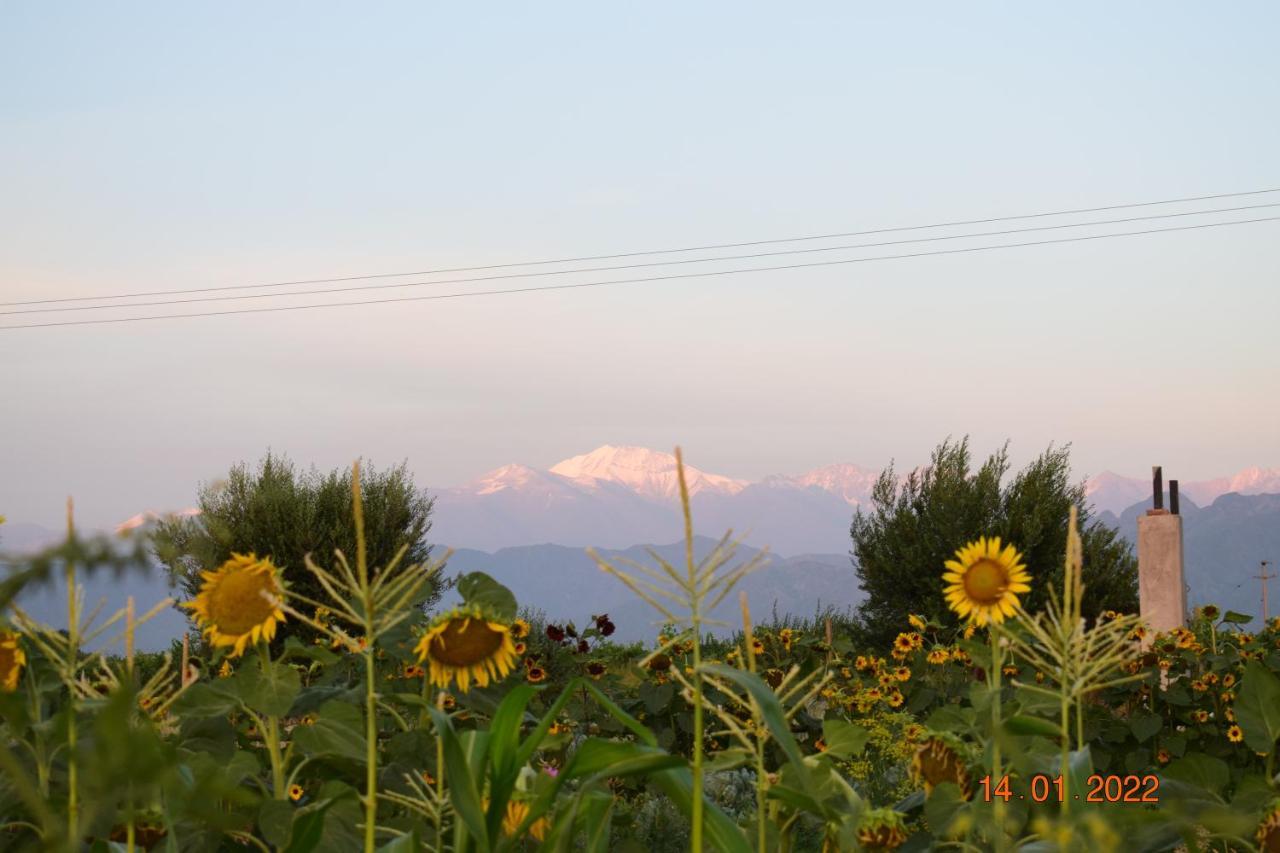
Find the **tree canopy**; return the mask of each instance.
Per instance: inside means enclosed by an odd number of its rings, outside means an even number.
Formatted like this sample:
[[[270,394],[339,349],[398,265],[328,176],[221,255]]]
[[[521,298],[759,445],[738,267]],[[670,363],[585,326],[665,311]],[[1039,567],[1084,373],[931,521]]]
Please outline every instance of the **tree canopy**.
[[[340,550],[354,563],[356,546],[352,500],[352,471],[340,468],[324,474],[313,468],[300,472],[286,456],[269,452],[254,469],[242,462],[232,467],[225,480],[200,485],[198,515],[166,520],[158,526],[153,539],[157,556],[168,572],[172,583],[193,598],[202,584],[201,572],[217,568],[234,553],[252,553],[273,559],[290,587],[322,603],[328,599],[303,562],[308,553],[323,568],[333,565],[335,549]],[[372,572],[387,565],[402,547],[408,547],[399,564],[401,569],[428,562],[431,548],[427,541],[433,500],[416,487],[404,463],[384,471],[361,465],[361,484],[368,562]],[[437,583],[424,606],[440,596]],[[287,621],[281,637],[298,627]]]
[[[997,536],[1019,548],[1032,577],[1032,591],[1022,601],[1027,610],[1038,610],[1047,600],[1049,588],[1061,589],[1069,510],[1077,506],[1083,546],[1084,615],[1092,619],[1105,609],[1134,613],[1138,608],[1136,560],[1129,544],[1113,529],[1093,520],[1083,484],[1070,483],[1069,447],[1051,448],[1010,477],[1006,444],[973,471],[968,438],[957,441],[946,440],[933,451],[930,464],[900,479],[892,465],[882,472],[872,490],[870,508],[856,512],[851,528],[855,570],[868,597],[859,607],[859,616],[870,639],[886,644],[905,626],[908,613],[925,615],[945,624],[955,624],[956,616],[948,610],[942,595],[944,564],[959,547],[982,536]]]

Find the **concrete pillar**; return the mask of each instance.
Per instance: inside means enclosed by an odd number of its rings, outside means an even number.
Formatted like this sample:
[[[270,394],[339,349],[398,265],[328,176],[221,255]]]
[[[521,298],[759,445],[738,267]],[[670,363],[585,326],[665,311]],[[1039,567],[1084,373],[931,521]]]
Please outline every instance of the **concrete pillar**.
[[[1142,617],[1154,631],[1166,631],[1185,625],[1186,609],[1185,581],[1183,563],[1183,538],[1182,517],[1163,509],[1153,509],[1138,518],[1138,560],[1140,607]]]

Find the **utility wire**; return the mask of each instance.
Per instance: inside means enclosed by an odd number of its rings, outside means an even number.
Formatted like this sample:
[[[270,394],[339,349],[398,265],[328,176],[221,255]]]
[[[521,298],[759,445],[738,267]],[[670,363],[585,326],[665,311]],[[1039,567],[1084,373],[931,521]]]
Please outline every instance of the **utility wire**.
[[[861,236],[972,225],[1089,213],[1209,200],[1243,197],[1280,192],[1280,188],[1256,190],[1108,205],[1103,206],[906,226],[889,227],[866,230],[674,248],[637,251],[622,253],[535,260],[478,266],[460,267],[274,282],[243,285],[180,289],[95,296],[73,297],[0,303],[0,307],[14,307],[27,305],[134,298],[331,283],[422,275],[481,271],[518,267],[619,259],[659,254],[672,254]]]
[[[105,310],[258,299],[275,299],[296,296],[309,296],[336,293],[482,282],[487,281],[618,271],[633,269],[796,255],[977,238],[1165,219],[1280,207],[1280,202],[1165,214],[1160,214],[992,231],[857,244],[722,256],[560,270],[514,273],[475,277],[354,286],[282,293],[262,293],[228,296],[211,296],[106,305],[30,308],[0,312],[0,316],[28,314]]]
[[[763,272],[778,271],[967,253],[1078,242],[1241,225],[1280,220],[1280,216],[1251,219],[1062,238],[871,257],[822,261],[784,265],[663,275],[628,279],[546,285],[467,292],[460,292],[302,305],[236,309],[193,313],[54,322],[13,326],[0,326],[0,331],[23,329],[107,324],[243,314],[272,313],[277,312],[488,296],[575,289]]]

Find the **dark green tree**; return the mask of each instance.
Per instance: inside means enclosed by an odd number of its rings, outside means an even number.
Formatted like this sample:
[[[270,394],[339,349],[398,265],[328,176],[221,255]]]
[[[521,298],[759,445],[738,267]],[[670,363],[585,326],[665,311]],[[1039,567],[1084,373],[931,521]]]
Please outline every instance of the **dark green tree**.
[[[1136,562],[1130,546],[1115,530],[1093,520],[1083,485],[1070,482],[1069,447],[1050,448],[1023,469],[1009,477],[1007,445],[988,458],[976,471],[972,469],[968,439],[943,442],[933,453],[930,464],[900,479],[891,466],[882,473],[873,488],[869,510],[858,509],[851,527],[855,570],[868,597],[858,609],[868,642],[887,644],[906,624],[908,613],[923,614],[945,624],[956,624],[956,616],[947,608],[942,593],[944,564],[959,547],[981,536],[997,536],[1020,549],[1032,578],[1032,592],[1023,598],[1023,606],[1033,611],[1044,605],[1050,588],[1060,590],[1070,506],[1077,506],[1083,547],[1084,614],[1091,619],[1106,609],[1135,613],[1138,607]]]
[[[322,474],[314,468],[300,473],[286,456],[269,453],[252,470],[245,462],[233,466],[225,480],[200,486],[198,504],[201,514],[162,521],[152,535],[156,555],[169,574],[170,583],[192,598],[202,585],[201,572],[217,568],[235,552],[270,556],[292,588],[312,599],[323,602],[329,599],[304,564],[306,554],[324,568],[333,567],[335,549],[341,550],[354,565],[356,547],[352,501],[352,472],[345,468]],[[428,562],[431,549],[427,541],[433,500],[417,488],[404,463],[382,472],[362,464],[361,479],[369,567],[374,572],[387,565],[404,545],[408,548],[399,565],[403,569]],[[432,585],[424,607],[439,598],[440,584]],[[293,621],[286,622],[278,636],[285,637],[299,628]],[[309,637],[310,631],[301,631],[300,636]]]

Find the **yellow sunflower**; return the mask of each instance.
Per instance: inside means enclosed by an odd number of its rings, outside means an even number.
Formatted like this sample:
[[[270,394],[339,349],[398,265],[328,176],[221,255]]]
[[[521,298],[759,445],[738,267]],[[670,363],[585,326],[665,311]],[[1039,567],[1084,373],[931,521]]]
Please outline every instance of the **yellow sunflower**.
[[[1226,735],[1229,741],[1234,743],[1238,743],[1242,741],[1244,737],[1241,727],[1237,725],[1232,725],[1227,730]]]
[[[922,784],[927,794],[931,794],[935,787],[948,782],[957,785],[963,798],[968,800],[970,793],[970,779],[965,762],[958,752],[957,744],[951,739],[934,735],[920,745],[913,758],[911,766],[913,777]]]
[[[19,637],[18,633],[0,629],[0,691],[12,692],[16,690],[24,666],[27,660],[25,654],[18,641]]]
[[[250,645],[262,640],[271,641],[275,636],[277,625],[285,620],[285,615],[279,606],[279,600],[283,598],[284,588],[278,568],[268,559],[251,554],[235,554],[214,572],[202,572],[204,582],[196,599],[181,605],[194,611],[197,623],[201,625],[208,640],[215,647],[233,646],[231,657],[238,657]]]
[[[507,805],[502,828],[504,835],[510,836],[514,835],[529,814],[529,806],[527,802],[515,800],[510,800]],[[525,832],[539,842],[543,840],[551,827],[550,821],[545,815],[530,823]]]
[[[1280,805],[1273,805],[1269,812],[1260,823],[1256,831],[1255,836],[1259,850],[1265,853],[1273,853],[1280,850]]]
[[[415,650],[420,659],[429,663],[430,683],[446,688],[454,679],[463,693],[468,691],[473,680],[480,687],[486,687],[492,681],[506,677],[517,661],[510,625],[486,617],[479,607],[469,606],[454,609],[437,617],[422,637]]]
[[[294,784],[289,787],[288,792],[290,799],[297,803],[305,794],[305,790],[299,784]]]
[[[527,638],[530,631],[530,626],[528,622],[521,618],[517,618],[510,627],[511,633],[514,639],[519,640]]]
[[[1029,577],[1021,556],[1013,545],[1002,546],[999,537],[983,538],[956,551],[956,558],[945,563],[947,570],[942,577],[948,584],[944,592],[948,605],[954,612],[976,624],[999,623],[1014,614],[1018,601],[1017,594],[1030,592]]]

